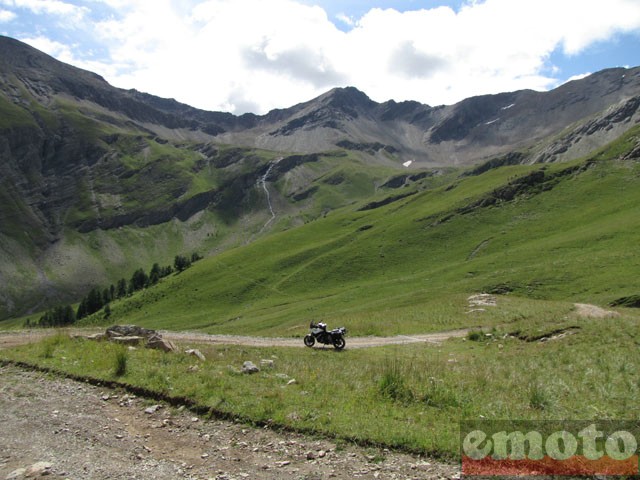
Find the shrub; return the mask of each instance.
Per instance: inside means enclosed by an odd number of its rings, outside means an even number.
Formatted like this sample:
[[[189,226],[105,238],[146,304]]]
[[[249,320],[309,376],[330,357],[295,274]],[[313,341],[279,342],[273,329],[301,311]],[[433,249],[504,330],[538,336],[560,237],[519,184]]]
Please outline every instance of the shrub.
[[[467,335],[468,340],[477,342],[482,340],[484,339],[484,335],[482,331],[469,331]]]

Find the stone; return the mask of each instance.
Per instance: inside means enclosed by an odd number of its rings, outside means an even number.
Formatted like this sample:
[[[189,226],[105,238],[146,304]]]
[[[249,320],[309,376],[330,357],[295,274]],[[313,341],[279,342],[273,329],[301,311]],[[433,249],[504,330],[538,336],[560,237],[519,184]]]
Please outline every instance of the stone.
[[[48,462],[37,462],[26,469],[24,476],[27,478],[42,476],[50,475],[51,473],[52,464]]]
[[[163,406],[155,404],[157,405],[153,405],[147,408],[146,408],[144,412],[147,414],[152,414],[154,413]]]
[[[8,474],[5,478],[5,480],[13,480],[23,478],[25,473],[26,473],[26,468],[20,468],[15,470]]]
[[[198,349],[188,349],[184,351],[187,355],[191,355],[196,357],[200,360],[205,362],[206,358]]]
[[[87,335],[86,337],[82,337],[82,335],[79,335],[76,337],[81,338],[85,338],[88,340],[93,340],[97,342],[100,342],[107,339],[107,334],[105,333],[95,333],[91,335]]]
[[[266,367],[273,368],[275,365],[273,360],[269,359],[261,359],[260,362],[260,366],[262,367]]]
[[[245,361],[242,368],[242,372],[245,373],[250,374],[259,372],[260,370],[253,362],[249,361]]]
[[[172,342],[159,336],[155,336],[150,338],[146,346],[148,348],[157,349],[166,352],[176,352],[177,348]]]
[[[150,338],[158,333],[154,330],[148,329],[134,325],[115,325],[106,329],[106,335],[110,338],[120,336],[138,336],[146,338]]]
[[[144,341],[144,337],[136,336],[117,336],[115,337],[111,337],[110,340],[115,343],[130,346],[140,345]]]

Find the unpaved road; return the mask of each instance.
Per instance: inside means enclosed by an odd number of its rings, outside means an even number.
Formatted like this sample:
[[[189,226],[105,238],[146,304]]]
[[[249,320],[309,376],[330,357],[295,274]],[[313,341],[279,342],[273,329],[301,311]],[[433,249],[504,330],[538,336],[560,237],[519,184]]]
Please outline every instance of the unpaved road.
[[[305,347],[301,338],[258,337],[229,335],[215,335],[193,332],[160,331],[163,337],[175,342],[188,342],[210,344],[224,344],[265,347]],[[386,337],[346,337],[347,348],[361,348],[418,343],[429,343],[436,344],[451,338],[459,338],[467,335],[468,328],[428,334],[406,335],[401,335]],[[54,330],[43,329],[39,330],[0,332],[0,349],[38,341],[57,332]],[[104,331],[103,329],[69,329],[63,331],[73,334],[89,334]]]
[[[394,480],[459,478],[459,466],[438,462],[427,458],[382,450],[337,445],[331,441],[290,433],[281,433],[230,422],[198,418],[190,412],[164,405],[154,406],[147,400],[119,391],[89,385],[58,377],[7,366],[0,368],[0,480],[30,478],[89,479],[194,480],[287,479],[306,480],[337,479],[384,479]],[[43,473],[27,476],[29,468]]]
[[[172,341],[214,344],[228,344],[248,346],[277,347],[305,347],[301,338],[292,338],[258,337],[227,335],[211,335],[198,333],[178,332],[161,331],[162,336]],[[465,337],[469,329],[459,329],[450,331],[426,334],[410,335],[401,335],[386,337],[346,337],[347,348],[362,348],[415,343],[439,343],[450,338]],[[317,343],[315,348],[323,347]]]

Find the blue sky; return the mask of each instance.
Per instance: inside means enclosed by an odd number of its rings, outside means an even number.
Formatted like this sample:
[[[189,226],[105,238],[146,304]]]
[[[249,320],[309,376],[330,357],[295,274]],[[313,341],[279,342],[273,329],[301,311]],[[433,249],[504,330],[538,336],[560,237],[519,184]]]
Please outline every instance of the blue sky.
[[[640,65],[640,0],[389,0],[385,1],[333,0],[0,0],[0,33],[22,40],[65,62],[99,73],[114,86],[137,89],[209,110],[262,113],[306,101],[334,87],[353,85],[375,100],[415,100],[432,105],[451,104],[469,96],[522,89],[549,90],[567,81],[605,68]]]

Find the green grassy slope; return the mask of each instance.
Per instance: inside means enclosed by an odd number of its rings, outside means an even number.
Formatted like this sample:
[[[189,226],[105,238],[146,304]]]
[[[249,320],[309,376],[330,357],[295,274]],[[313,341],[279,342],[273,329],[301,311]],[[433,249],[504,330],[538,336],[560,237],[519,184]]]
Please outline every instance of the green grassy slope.
[[[620,154],[637,141],[638,128],[589,159],[566,164],[502,167],[477,176],[460,177],[449,185],[433,188],[377,208],[359,210],[361,204],[348,207],[296,229],[279,233],[199,262],[193,268],[114,306],[112,322],[129,322],[157,328],[200,329],[210,332],[299,335],[312,318],[348,325],[355,334],[409,333],[465,326],[478,321],[464,313],[466,296],[477,291],[496,291],[542,299],[603,302],[640,291],[638,276],[640,233],[640,188],[640,165],[636,159],[620,160]]]

